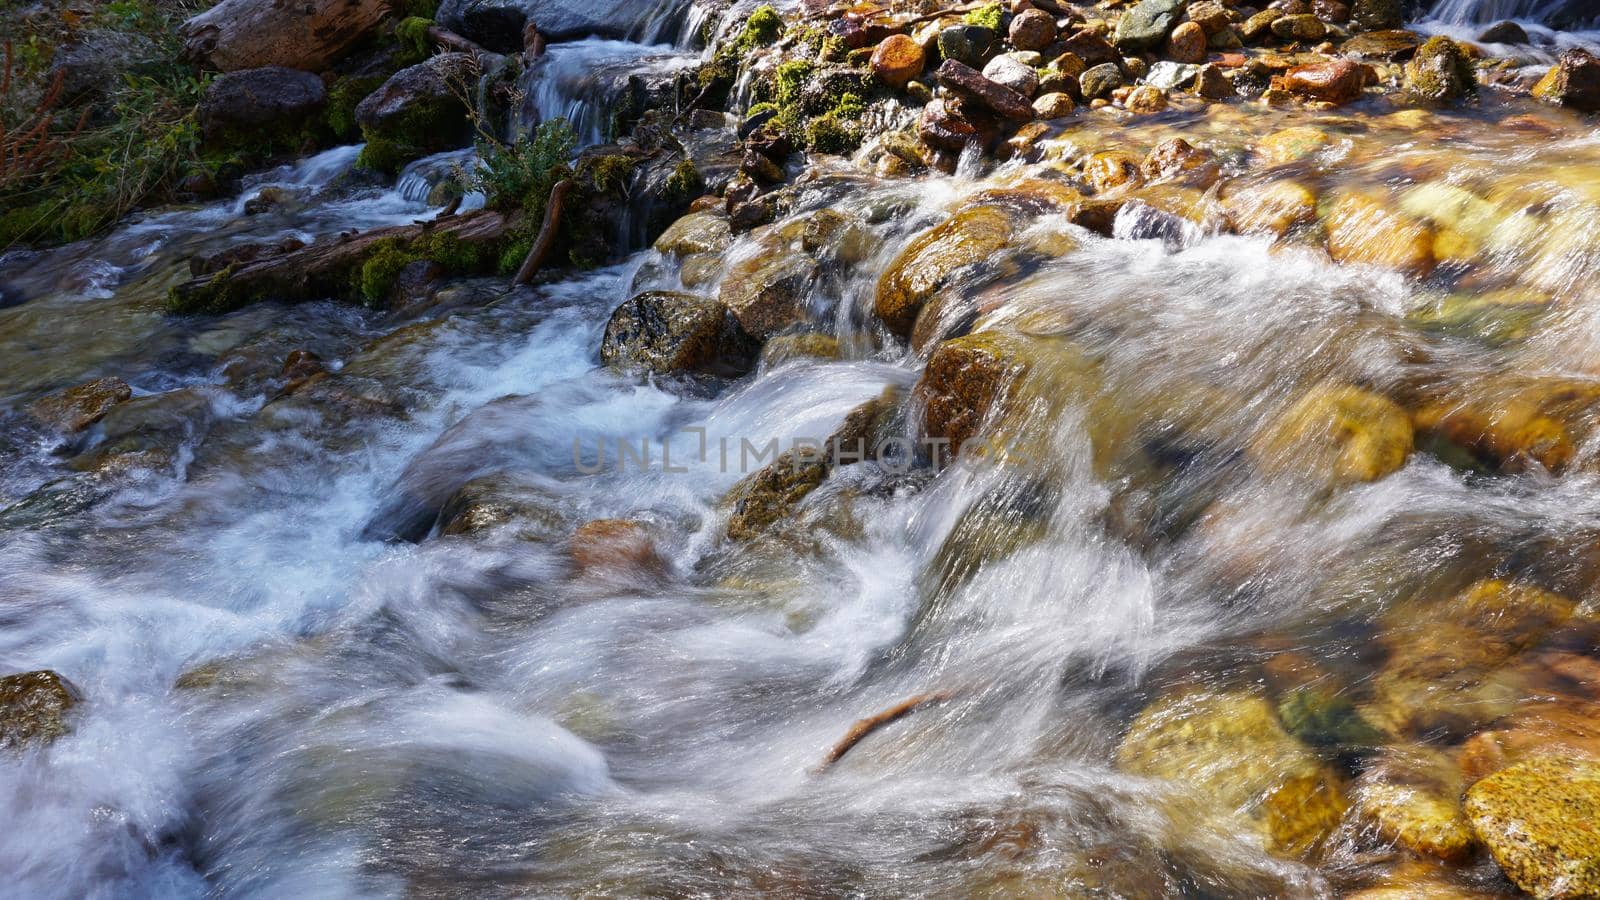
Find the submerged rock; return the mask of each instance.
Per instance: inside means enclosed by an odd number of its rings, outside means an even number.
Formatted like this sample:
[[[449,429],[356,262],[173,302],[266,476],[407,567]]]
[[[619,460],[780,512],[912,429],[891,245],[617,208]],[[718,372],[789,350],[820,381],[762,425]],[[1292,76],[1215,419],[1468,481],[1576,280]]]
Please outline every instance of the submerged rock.
[[[944,341],[935,349],[913,394],[924,410],[924,430],[927,437],[948,440],[947,458],[959,457],[963,445],[976,437],[998,403],[1004,402],[1028,367],[1027,355],[1021,349],[1025,339],[992,332],[984,332]]]
[[[68,729],[67,714],[81,699],[81,694],[71,683],[53,671],[42,670],[0,677],[0,749],[13,750],[30,745],[46,744],[65,734]]]
[[[1522,763],[1477,782],[1467,791],[1465,808],[1474,830],[1501,869],[1518,887],[1539,898],[1578,898],[1600,896],[1600,832],[1593,826],[1600,821],[1600,761],[1546,757]]]
[[[1338,262],[1375,265],[1396,269],[1411,276],[1426,277],[1435,267],[1433,229],[1423,223],[1389,207],[1382,197],[1352,191],[1343,193],[1334,200],[1324,222],[1326,228],[1329,255]]]
[[[574,565],[579,571],[587,573],[628,573],[660,576],[670,569],[670,565],[657,549],[654,530],[647,523],[626,519],[603,519],[590,521],[579,528],[571,540],[570,551]]]
[[[29,407],[30,414],[43,424],[68,432],[80,431],[100,420],[118,404],[129,400],[133,394],[130,386],[118,377],[105,377],[66,389],[42,398]]]
[[[1413,448],[1414,436],[1411,421],[1402,409],[1387,398],[1350,386],[1326,384],[1314,388],[1272,421],[1253,441],[1249,450],[1258,465],[1271,472],[1295,472],[1342,483],[1375,481],[1401,468]]]
[[[427,154],[457,148],[465,143],[471,132],[463,99],[468,93],[465,80],[477,76],[473,55],[462,53],[444,53],[397,72],[356,106],[355,117],[367,142],[360,157],[364,166],[393,174],[405,163]]]
[[[1228,819],[1236,815],[1260,830],[1278,852],[1297,857],[1317,849],[1342,818],[1346,805],[1336,776],[1311,752],[1283,730],[1270,704],[1252,693],[1182,690],[1153,702],[1138,715],[1117,750],[1117,766],[1128,773],[1173,781],[1192,791],[1208,811]]]
[[[1376,760],[1356,783],[1353,792],[1357,809],[1382,839],[1422,856],[1455,862],[1469,861],[1477,844],[1476,838],[1461,808],[1462,780],[1449,756],[1438,750],[1418,746],[1391,750]]]
[[[745,332],[760,342],[810,319],[808,300],[809,289],[819,274],[818,264],[806,254],[792,251],[774,234],[769,234],[762,252],[745,257],[730,267],[721,284],[718,297]]]

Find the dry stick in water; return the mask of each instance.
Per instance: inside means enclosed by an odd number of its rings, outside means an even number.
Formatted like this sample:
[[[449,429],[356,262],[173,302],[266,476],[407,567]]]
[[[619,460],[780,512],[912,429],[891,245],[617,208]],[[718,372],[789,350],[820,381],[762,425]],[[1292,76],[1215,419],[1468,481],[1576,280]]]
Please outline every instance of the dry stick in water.
[[[870,734],[926,705],[943,702],[951,698],[952,693],[944,691],[937,691],[914,696],[874,715],[857,721],[840,741],[830,750],[821,767],[824,771],[833,765]]]
[[[570,179],[563,179],[554,186],[549,197],[540,231],[537,238],[513,280],[514,285],[526,284],[539,269],[553,242],[561,220],[563,203],[573,184]]]

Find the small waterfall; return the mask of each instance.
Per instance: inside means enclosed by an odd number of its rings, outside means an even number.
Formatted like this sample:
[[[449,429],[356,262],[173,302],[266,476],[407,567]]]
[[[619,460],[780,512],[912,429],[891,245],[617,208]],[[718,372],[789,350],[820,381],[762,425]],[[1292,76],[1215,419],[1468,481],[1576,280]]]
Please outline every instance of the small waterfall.
[[[558,117],[568,119],[579,137],[580,148],[603,143],[610,139],[612,117],[636,83],[648,90],[651,85],[670,81],[677,72],[695,63],[696,57],[685,55],[666,44],[652,45],[593,38],[550,46],[543,57],[523,75],[522,89],[526,99],[521,119],[524,129]]]
[[[1576,29],[1600,25],[1600,8],[1590,0],[1435,0],[1426,17],[1447,25],[1485,25],[1504,20],[1513,20],[1545,26],[1554,29]]]

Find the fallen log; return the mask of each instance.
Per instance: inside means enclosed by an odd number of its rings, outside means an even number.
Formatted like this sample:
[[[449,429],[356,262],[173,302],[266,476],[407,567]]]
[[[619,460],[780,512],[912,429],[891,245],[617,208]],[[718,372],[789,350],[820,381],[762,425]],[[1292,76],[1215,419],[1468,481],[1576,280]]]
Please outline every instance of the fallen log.
[[[315,72],[324,70],[370,34],[390,11],[390,0],[307,0],[291,3],[280,0],[224,0],[210,9],[185,21],[178,29],[187,56],[224,72],[275,65]]]
[[[948,692],[939,691],[914,696],[874,715],[857,721],[840,741],[829,751],[820,768],[824,771],[836,763],[865,738],[885,726],[906,716],[924,706],[949,700],[952,695]]]
[[[562,179],[553,188],[546,204],[543,221],[538,235],[513,280],[514,286],[528,283],[541,266],[553,243],[560,226],[565,200],[573,185],[571,179]]]
[[[409,246],[424,238],[436,240],[445,235],[468,247],[485,247],[501,240],[511,225],[503,214],[490,210],[478,210],[445,219],[381,228],[358,234],[333,236],[298,249],[281,250],[272,248],[204,276],[191,279],[172,288],[167,309],[176,313],[223,313],[263,300],[289,302],[351,296],[354,273],[389,240]]]

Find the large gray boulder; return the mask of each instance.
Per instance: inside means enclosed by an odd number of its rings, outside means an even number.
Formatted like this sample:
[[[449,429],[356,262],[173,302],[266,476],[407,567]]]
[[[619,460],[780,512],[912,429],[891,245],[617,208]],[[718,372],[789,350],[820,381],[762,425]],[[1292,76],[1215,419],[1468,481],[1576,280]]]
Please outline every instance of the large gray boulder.
[[[495,52],[510,53],[522,51],[524,30],[530,20],[548,41],[574,40],[589,36],[658,40],[671,39],[691,0],[664,0],[660,2],[642,2],[636,0],[481,0],[443,0],[435,17],[443,25]]]

